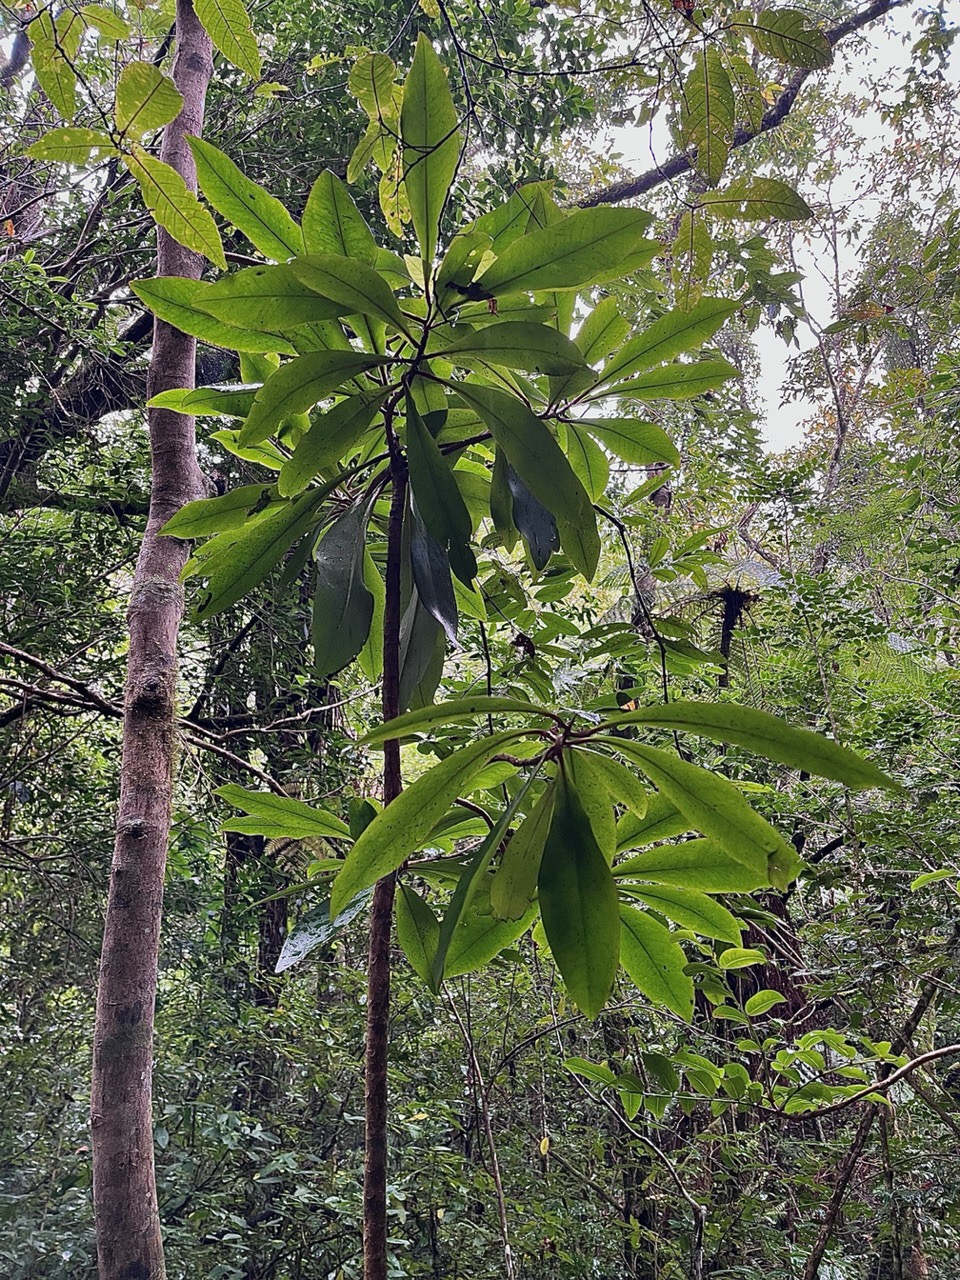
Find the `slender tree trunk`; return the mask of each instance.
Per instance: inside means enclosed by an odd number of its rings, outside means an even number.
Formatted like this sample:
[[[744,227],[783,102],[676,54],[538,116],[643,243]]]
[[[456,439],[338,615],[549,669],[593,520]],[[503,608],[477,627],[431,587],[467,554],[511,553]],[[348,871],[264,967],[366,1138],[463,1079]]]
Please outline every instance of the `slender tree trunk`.
[[[175,737],[176,642],[184,604],[179,575],[187,554],[184,543],[158,536],[162,524],[187,501],[203,496],[207,489],[196,459],[193,417],[152,409],[148,418],[152,465],[152,490],[148,521],[136,569],[128,613],[130,637],[125,704],[119,810],[106,916],[97,1000],[91,1104],[94,1198],[100,1280],[160,1280],[165,1275],[153,1161],[152,1116],[152,1043],[164,875],[170,828]],[[212,72],[212,47],[188,0],[177,0],[174,79],[185,100],[181,115],[166,129],[160,155],[195,189],[196,175],[185,135],[202,133],[206,89]],[[160,321],[156,322],[148,388],[150,394],[195,385],[195,341]],[[158,273],[199,279],[201,259],[158,230]]]
[[[387,1081],[391,967],[390,962],[390,941],[396,877],[393,873],[377,882],[372,899],[369,941],[365,1051],[365,1149],[363,1203],[363,1240],[364,1280],[387,1280]],[[385,591],[382,714],[386,722],[400,713],[401,540],[406,487],[406,471],[388,423],[388,437],[391,441],[393,490],[389,522]],[[388,805],[402,790],[399,741],[392,739],[384,744],[383,802]]]

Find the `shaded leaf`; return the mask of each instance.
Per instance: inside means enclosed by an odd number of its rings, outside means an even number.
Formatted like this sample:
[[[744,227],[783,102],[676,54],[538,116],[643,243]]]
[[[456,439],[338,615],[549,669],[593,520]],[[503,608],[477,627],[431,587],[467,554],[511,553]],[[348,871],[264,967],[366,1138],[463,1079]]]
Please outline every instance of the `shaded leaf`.
[[[647,914],[622,903],[620,913],[622,928],[620,960],[625,971],[640,991],[657,1004],[670,1009],[689,1022],[693,1014],[694,990],[692,978],[684,972],[688,960],[682,948],[666,928]]]
[[[472,526],[471,518],[450,468],[414,403],[409,395],[406,402],[407,447],[410,485],[418,516],[433,539],[450,558],[450,562],[461,581],[468,585],[477,574],[476,560],[470,545]]]
[[[299,281],[287,264],[245,268],[206,286],[202,294],[197,295],[197,305],[223,322],[252,328],[289,330],[313,322],[331,320],[345,313],[344,307],[320,296]]]
[[[436,950],[440,932],[440,925],[431,908],[417,892],[402,881],[398,887],[396,903],[397,940],[412,968],[425,984],[430,985],[432,963]]]
[[[522,321],[503,321],[457,337],[435,354],[456,364],[471,368],[488,362],[507,367],[545,374],[565,375],[586,367],[580,351],[570,340],[550,326]]]
[[[278,477],[278,488],[282,496],[292,496],[302,491],[318,472],[336,463],[351,451],[369,428],[387,393],[370,396],[349,396],[316,419],[298,443],[291,457],[283,466]]]
[[[256,394],[250,413],[240,435],[241,444],[256,443],[270,436],[282,421],[294,414],[305,412],[326,396],[339,389],[358,374],[381,363],[381,358],[353,351],[325,350],[305,354],[283,364],[263,385]]]
[[[552,819],[556,790],[556,784],[550,784],[509,840],[493,877],[490,889],[490,904],[495,918],[507,920],[519,920],[525,915],[535,898],[542,856]]]
[[[792,187],[778,179],[767,177],[743,177],[737,179],[721,191],[707,192],[700,196],[700,204],[716,217],[738,220],[773,219],[784,220],[804,220],[813,216],[813,211]]]
[[[611,357],[601,372],[600,379],[606,383],[639,373],[662,363],[674,360],[678,355],[697,349],[714,336],[726,319],[739,309],[740,302],[711,297],[702,299],[691,309],[675,309],[663,316],[647,329],[630,340]]]
[[[363,570],[366,525],[369,517],[369,504],[358,502],[334,522],[321,539],[315,552],[316,577],[311,628],[315,664],[319,674],[326,677],[340,671],[357,657],[368,637],[373,615],[374,599],[364,582]]]

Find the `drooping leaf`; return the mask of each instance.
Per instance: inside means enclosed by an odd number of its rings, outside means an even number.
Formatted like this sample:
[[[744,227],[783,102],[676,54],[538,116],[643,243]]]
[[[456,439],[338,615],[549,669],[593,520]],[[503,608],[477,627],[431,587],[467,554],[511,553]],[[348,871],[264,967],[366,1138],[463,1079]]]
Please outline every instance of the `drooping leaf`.
[[[418,39],[412,64],[404,85],[400,125],[402,144],[403,181],[423,261],[429,266],[434,260],[441,213],[458,164],[460,144],[457,113],[444,70],[429,40],[422,32]]]
[[[565,453],[575,474],[580,480],[591,499],[595,502],[603,497],[609,478],[609,462],[603,451],[594,441],[591,434],[581,428],[579,423],[569,422],[558,427],[558,433]]]
[[[687,363],[676,363],[663,366],[611,386],[602,391],[592,394],[590,398],[598,398],[602,395],[631,396],[646,400],[661,399],[679,400],[692,398],[717,389],[728,379],[741,376],[739,370],[724,358]]]
[[[278,486],[281,496],[293,496],[302,491],[314,476],[347,455],[369,428],[385,396],[385,392],[378,395],[347,397],[317,419],[298,443],[292,455],[282,468],[278,477]]]
[[[298,920],[286,938],[277,961],[275,972],[279,974],[299,963],[311,952],[330,943],[335,937],[365,910],[371,896],[370,891],[363,891],[331,920],[329,902],[325,901]]]
[[[27,155],[39,160],[72,164],[78,166],[87,163],[90,159],[115,151],[115,145],[110,135],[94,129],[73,127],[62,127],[50,130],[25,150]]]
[[[748,707],[727,703],[702,703],[681,701],[647,708],[610,718],[612,724],[641,724],[693,733],[715,741],[733,743],[779,763],[838,781],[853,789],[896,788],[897,784],[879,769],[850,750],[819,734],[795,727],[779,717]]]
[[[397,940],[412,968],[425,984],[430,984],[431,968],[440,934],[440,925],[432,910],[423,897],[404,882],[398,886],[396,909]]]
[[[734,131],[735,103],[733,88],[717,48],[704,42],[698,60],[684,83],[682,108],[680,117],[681,135],[685,144],[696,146],[696,170],[713,186],[718,182],[725,166]]]
[[[747,37],[758,51],[789,65],[814,70],[823,69],[831,64],[832,51],[829,41],[822,32],[808,25],[809,19],[805,13],[795,8],[763,10],[751,13],[748,19],[738,19],[735,24],[743,29]]]
[[[245,268],[206,286],[203,292],[197,295],[197,305],[224,323],[238,325],[244,328],[287,331],[309,323],[331,320],[345,313],[345,308],[317,294],[299,281],[287,264]]]
[[[732,857],[717,842],[706,839],[693,839],[674,845],[661,845],[616,865],[613,870],[616,877],[633,877],[659,884],[668,884],[705,893],[749,893],[767,884],[766,872],[754,872]]]
[[[535,898],[541,861],[552,819],[556,790],[555,784],[551,784],[544,791],[529,814],[522,821],[508,843],[492,879],[490,890],[490,904],[495,917],[504,920],[519,920],[525,915]]]
[[[212,287],[204,282],[178,277],[157,277],[131,282],[131,288],[144,304],[153,314],[187,334],[197,337],[206,342],[240,352],[296,354],[295,348],[282,336],[257,329],[238,328],[217,319],[197,305],[197,300],[206,296],[206,291]]]
[[[261,61],[249,15],[241,0],[195,0],[196,15],[215,46],[229,62],[243,71],[253,80],[261,79]]]
[[[606,860],[595,839],[577,793],[561,772],[558,776],[554,810],[539,869],[538,895],[545,934],[554,958],[572,998],[588,1017],[596,1017],[609,997],[616,976],[620,952],[619,906],[614,882]]]
[[[367,549],[364,555],[363,575],[365,584],[374,599],[373,617],[368,638],[357,659],[360,669],[367,680],[373,685],[379,680],[383,670],[383,621],[385,601],[385,585],[370,553]]]
[[[318,177],[309,194],[302,218],[302,231],[306,253],[311,254],[338,254],[376,265],[377,247],[373,235],[343,182],[327,168]]]
[[[313,254],[295,259],[290,265],[295,276],[303,284],[323,297],[337,303],[344,312],[376,317],[393,329],[410,337],[412,332],[410,323],[403,315],[390,287],[379,273],[365,261],[335,253]]]
[[[420,602],[441,627],[451,645],[456,647],[459,620],[456,599],[453,589],[449,557],[445,549],[429,532],[415,509],[411,511],[412,526],[410,536],[410,566]]]
[[[498,296],[513,292],[576,289],[606,272],[615,273],[625,259],[640,256],[647,264],[661,248],[655,241],[647,240],[643,234],[649,225],[650,216],[640,210],[599,208],[578,211],[547,228],[531,232],[511,242],[479,278],[477,286],[481,296]]]
[[[520,736],[516,730],[493,735],[462,747],[423,774],[377,815],[355,843],[333,885],[332,896],[333,909],[338,912],[357,893],[401,865],[407,857],[421,847],[433,828],[472,777],[510,742]]]
[[[282,421],[294,414],[305,412],[326,396],[336,391],[357,375],[381,363],[381,358],[354,351],[327,350],[308,353],[285,363],[267,380],[256,394],[253,405],[240,436],[241,444],[256,443],[270,436]]]
[[[647,914],[625,904],[620,905],[622,928],[620,959],[622,966],[639,990],[657,1004],[670,1009],[688,1022],[692,1017],[694,998],[693,980],[684,971],[687,960],[682,948],[666,928]]]
[[[196,163],[199,185],[207,201],[247,238],[264,255],[281,263],[303,252],[303,237],[300,228],[282,204],[257,183],[246,177],[234,162],[215,146],[199,138],[189,137],[188,141]]]
[[[256,832],[270,838],[349,838],[348,826],[334,815],[293,798],[268,792],[255,792],[234,784],[228,784],[216,789],[215,794],[264,824]],[[229,822],[223,825],[225,830],[234,830]]]
[[[577,421],[577,428],[589,432],[616,456],[636,466],[647,466],[659,462],[665,462],[671,465],[680,465],[680,453],[663,430],[656,423],[630,418],[584,418]]]
[[[608,864],[612,863],[616,842],[616,823],[611,797],[606,784],[606,777],[595,753],[577,749],[566,752],[564,758],[564,770],[588,821],[595,841]]]
[[[357,657],[368,637],[373,615],[374,599],[364,583],[363,569],[366,526],[370,510],[368,503],[358,502],[331,524],[315,550],[316,581],[311,628],[315,665],[319,674],[325,677],[340,671]]]
[[[155,219],[177,242],[207,258],[222,269],[226,269],[226,261],[219,232],[212,217],[187,187],[181,175],[170,166],[150,155],[137,145],[123,155],[124,164],[139,184],[145,204]]]
[[[707,192],[700,196],[700,204],[716,217],[735,220],[775,219],[789,221],[808,219],[814,215],[812,209],[793,188],[779,179],[768,177],[740,177],[721,190]]]
[[[498,461],[502,458],[502,465],[507,483],[507,491],[510,502],[510,517],[512,526],[523,537],[532,560],[537,571],[545,568],[552,554],[560,549],[560,538],[556,518],[533,494],[506,460],[505,455],[498,448],[497,455]],[[493,512],[493,485],[491,491],[491,512]]]
[[[451,565],[459,578],[468,586],[477,573],[476,559],[470,545],[472,530],[471,518],[450,468],[414,403],[408,395],[406,404],[407,446],[410,484],[418,515],[431,536],[449,556]]]
[[[545,374],[566,375],[587,367],[576,345],[555,329],[547,325],[520,321],[503,321],[457,337],[448,345],[439,350],[437,354],[457,365],[472,368],[488,363]]]
[[[502,391],[472,383],[456,384],[456,391],[468,406],[476,409],[491,431],[497,444],[521,479],[534,495],[556,518],[561,544],[565,552],[585,577],[592,578],[599,558],[600,544],[595,515],[589,496],[548,429],[520,400]]]
[[[477,970],[487,964],[526,932],[535,916],[535,910],[531,908],[518,920],[500,920],[492,913],[490,901],[491,876],[486,872],[482,877],[468,909],[462,915],[453,930],[445,961],[445,977],[455,977]]]
[[[706,937],[714,938],[740,946],[741,931],[733,914],[705,894],[688,888],[681,889],[650,885],[631,891],[631,896],[636,897],[669,919]]]
[[[633,338],[611,356],[601,373],[600,380],[606,384],[640,373],[662,363],[674,360],[679,355],[697,349],[714,336],[726,319],[738,310],[740,302],[710,297],[703,298],[690,310],[676,309],[668,312],[647,329]]]
[[[134,61],[124,67],[118,80],[115,110],[115,122],[118,132],[130,138],[139,139],[143,134],[160,128],[175,119],[179,114],[183,105],[183,98],[171,79],[165,75],[152,62]]]
[[[443,629],[426,607],[415,587],[401,620],[400,639],[400,710],[416,709],[431,704],[442,675],[445,651],[445,639]]]
[[[625,739],[611,739],[607,742],[633,761],[659,790],[706,836],[715,840],[738,861],[755,873],[766,873],[770,884],[785,889],[796,873],[799,861],[794,850],[772,826],[752,808],[742,793],[725,778],[656,748]]]

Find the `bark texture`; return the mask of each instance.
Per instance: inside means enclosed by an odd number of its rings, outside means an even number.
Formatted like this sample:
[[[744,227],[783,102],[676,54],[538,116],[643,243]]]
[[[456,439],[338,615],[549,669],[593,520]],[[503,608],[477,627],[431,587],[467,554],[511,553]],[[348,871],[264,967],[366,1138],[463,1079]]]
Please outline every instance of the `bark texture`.
[[[186,557],[186,544],[159,536],[160,527],[186,502],[205,495],[206,485],[196,459],[194,418],[172,412],[151,410],[148,419],[152,465],[150,512],[135,574],[128,614],[130,638],[124,716],[120,798],[98,986],[91,1103],[94,1200],[100,1280],[160,1280],[165,1275],[153,1161],[152,1112],[152,1043],[163,888],[171,815],[175,737],[175,688],[178,633],[183,611],[183,592],[178,578]],[[166,129],[160,155],[196,190],[196,173],[185,135],[202,133],[206,90],[212,71],[212,47],[188,0],[178,0],[173,77],[185,100],[181,115]],[[148,394],[195,385],[195,341],[160,321],[156,322],[148,386]],[[158,229],[158,274],[199,278],[202,260]]]

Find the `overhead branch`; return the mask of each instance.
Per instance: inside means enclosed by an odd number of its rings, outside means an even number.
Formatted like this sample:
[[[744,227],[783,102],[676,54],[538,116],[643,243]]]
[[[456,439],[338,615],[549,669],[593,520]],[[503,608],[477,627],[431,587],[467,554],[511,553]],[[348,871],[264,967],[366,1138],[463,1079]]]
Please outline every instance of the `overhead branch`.
[[[613,204],[635,198],[693,169],[693,160],[686,153],[676,155],[635,178],[626,179],[590,193],[577,202],[580,207],[593,207],[605,204]],[[754,129],[740,127],[734,132],[731,149],[742,147],[761,135],[779,127],[792,110],[799,92],[813,71],[805,69],[798,71],[792,76],[774,102],[764,114],[758,127]],[[875,0],[869,6],[823,33],[831,47],[897,9],[908,6],[914,0]]]

